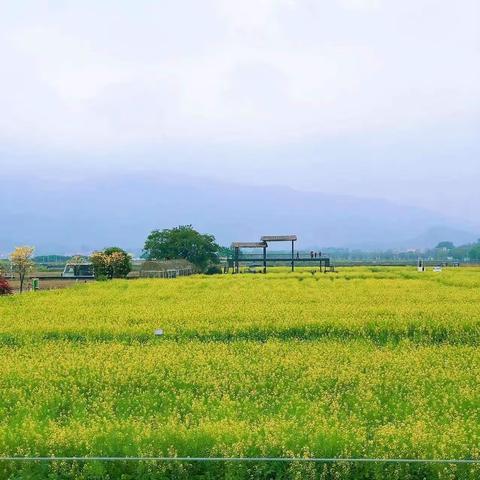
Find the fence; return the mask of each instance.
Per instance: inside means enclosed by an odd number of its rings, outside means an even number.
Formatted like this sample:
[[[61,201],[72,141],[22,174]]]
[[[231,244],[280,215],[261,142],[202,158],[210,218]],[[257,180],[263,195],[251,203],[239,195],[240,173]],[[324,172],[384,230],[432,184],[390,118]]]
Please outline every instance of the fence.
[[[65,456],[53,457],[33,457],[11,456],[2,456],[0,461],[13,461],[54,462],[58,461],[63,462],[87,462],[91,461],[124,462],[140,462],[144,461],[149,462],[155,461],[160,462],[193,462],[197,463],[210,462],[245,462],[249,463],[254,462],[264,462],[271,463],[275,462],[286,463],[376,463],[385,464],[438,464],[461,465],[461,464],[474,465],[480,464],[480,459],[469,458],[465,459],[392,458],[363,458],[359,457],[347,458],[340,458],[297,457],[153,457],[106,457],[102,456],[80,457],[69,457]]]
[[[193,268],[190,267],[186,268],[177,269],[157,270],[142,270],[138,273],[140,278],[175,278],[179,276],[188,276],[193,274],[194,272]]]

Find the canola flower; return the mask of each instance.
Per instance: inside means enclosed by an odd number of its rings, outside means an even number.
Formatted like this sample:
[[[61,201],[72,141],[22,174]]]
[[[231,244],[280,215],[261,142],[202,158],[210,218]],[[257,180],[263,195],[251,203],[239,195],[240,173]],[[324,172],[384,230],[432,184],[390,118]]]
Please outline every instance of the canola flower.
[[[480,458],[480,352],[480,269],[468,268],[420,275],[412,269],[382,269],[352,268],[335,275],[281,272],[264,275],[195,276],[168,280],[140,280],[82,285],[67,290],[35,293],[0,299],[0,456],[152,456],[235,457],[266,456],[412,458]],[[43,474],[56,478],[118,478],[122,473],[137,478],[296,478],[479,478],[479,466],[425,465],[333,465],[157,464],[151,461],[135,465],[92,463],[17,464],[6,462],[0,464],[0,478],[17,478]],[[159,326],[166,331],[161,339],[152,334]]]

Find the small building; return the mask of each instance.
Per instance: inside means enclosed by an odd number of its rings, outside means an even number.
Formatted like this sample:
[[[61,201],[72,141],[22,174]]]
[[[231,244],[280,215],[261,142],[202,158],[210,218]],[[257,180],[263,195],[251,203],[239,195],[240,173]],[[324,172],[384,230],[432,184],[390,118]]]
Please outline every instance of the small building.
[[[62,273],[62,277],[67,278],[77,278],[81,279],[94,278],[94,273],[93,264],[90,262],[79,263],[71,262],[67,262]]]

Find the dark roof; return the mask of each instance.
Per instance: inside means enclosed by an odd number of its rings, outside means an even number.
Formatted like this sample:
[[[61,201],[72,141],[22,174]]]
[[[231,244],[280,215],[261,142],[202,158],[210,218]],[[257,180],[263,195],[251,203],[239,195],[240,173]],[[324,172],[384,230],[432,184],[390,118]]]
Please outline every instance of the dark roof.
[[[277,235],[275,236],[262,236],[261,239],[264,242],[287,241],[296,241],[298,236],[294,235]]]
[[[231,245],[232,248],[262,248],[267,246],[265,242],[261,241],[263,242],[233,242]]]

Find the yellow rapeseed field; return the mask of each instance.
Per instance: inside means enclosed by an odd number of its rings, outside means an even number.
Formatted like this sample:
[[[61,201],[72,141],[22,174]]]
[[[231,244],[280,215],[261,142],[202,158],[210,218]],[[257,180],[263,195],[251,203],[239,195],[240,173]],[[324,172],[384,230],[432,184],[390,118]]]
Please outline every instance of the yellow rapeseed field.
[[[480,459],[480,269],[465,268],[423,273],[407,268],[344,268],[337,274],[279,271],[265,275],[228,275],[184,277],[171,280],[121,280],[80,285],[65,290],[31,293],[0,298],[0,456],[53,456],[334,457]],[[480,465],[397,464],[338,464],[106,462],[58,462],[50,463],[1,461],[0,478],[366,478],[480,478]],[[156,328],[165,329],[163,338],[152,335]]]

